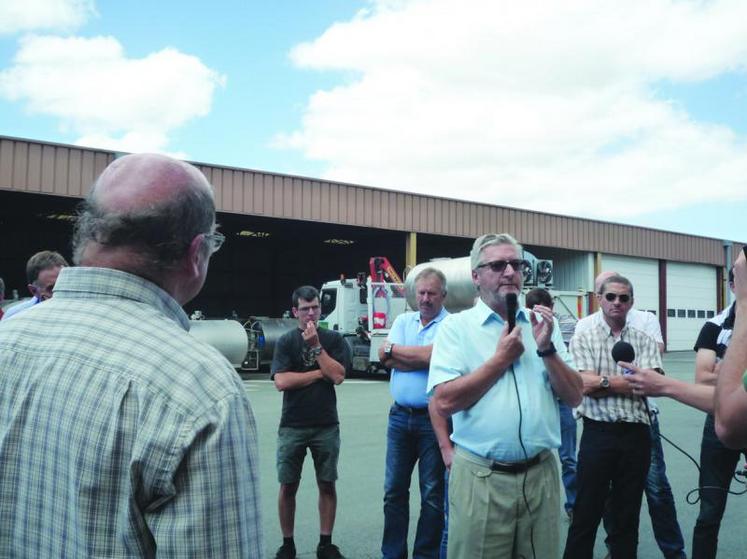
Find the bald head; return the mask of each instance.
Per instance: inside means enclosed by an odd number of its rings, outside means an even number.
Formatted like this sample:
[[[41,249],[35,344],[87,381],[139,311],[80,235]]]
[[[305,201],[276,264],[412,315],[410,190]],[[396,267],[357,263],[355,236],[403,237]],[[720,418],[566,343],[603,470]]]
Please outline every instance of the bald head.
[[[595,293],[600,293],[602,286],[607,279],[613,276],[618,276],[619,274],[613,271],[602,271],[596,278],[594,283],[594,287]]]
[[[157,154],[131,154],[115,160],[104,170],[97,181],[91,194],[99,208],[105,212],[122,214],[135,213],[159,206],[190,191],[201,190],[212,195],[210,186],[203,174],[193,166],[166,156]]]
[[[212,190],[205,176],[193,166],[166,156],[153,154],[132,154],[115,160],[102,173],[83,204],[76,225],[74,244],[74,255],[76,263],[86,266],[107,267],[126,271],[148,279],[163,287],[185,283],[178,275],[191,265],[203,281],[212,245],[208,243],[206,235],[212,233],[215,226],[215,209]],[[181,299],[194,292],[191,288]]]

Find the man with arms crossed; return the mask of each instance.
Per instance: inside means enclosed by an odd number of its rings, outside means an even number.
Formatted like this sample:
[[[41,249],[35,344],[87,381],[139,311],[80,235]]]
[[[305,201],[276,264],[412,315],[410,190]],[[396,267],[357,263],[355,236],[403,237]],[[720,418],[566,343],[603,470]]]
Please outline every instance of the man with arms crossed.
[[[575,363],[582,375],[585,395],[578,412],[585,422],[578,457],[578,494],[564,554],[565,559],[591,559],[597,530],[608,498],[615,517],[607,541],[612,557],[635,558],[637,553],[640,507],[650,460],[651,438],[648,412],[644,398],[633,396],[620,368],[610,354],[616,342],[625,341],[633,346],[638,365],[645,368],[661,368],[659,348],[650,336],[627,323],[626,318],[633,305],[633,286],[625,277],[613,275],[603,280],[597,297],[602,311],[601,320],[597,320],[592,328],[579,332],[578,326],[570,345]]]
[[[311,451],[319,493],[320,539],[317,549],[317,559],[336,559],[342,557],[340,550],[330,541],[336,514],[337,499],[335,485],[340,445],[339,425],[334,386],[343,382],[349,357],[342,335],[334,331],[316,328],[321,312],[318,290],[310,285],[296,288],[292,296],[292,311],[298,322],[298,327],[282,336],[275,347],[271,376],[277,389],[283,392],[283,407],[278,435],[277,468],[280,487],[278,506],[283,542],[276,555],[276,559],[292,559],[296,557],[294,530],[296,498],[307,448]]]
[[[409,487],[414,466],[417,461],[421,501],[420,515],[414,542],[413,559],[434,559],[438,557],[443,526],[444,466],[438,444],[428,413],[428,399],[426,391],[433,339],[441,322],[449,313],[442,307],[446,292],[446,279],[442,272],[433,268],[425,268],[416,275],[414,284],[418,311],[399,315],[392,326],[386,344],[378,351],[381,362],[391,369],[390,390],[395,403],[390,407],[388,423],[384,505],[384,530],[381,550],[384,559],[403,559],[407,557],[407,540],[409,516]]]
[[[473,308],[447,317],[439,328],[434,344],[428,386],[433,395],[433,406],[442,417],[452,415],[455,450],[449,480],[449,525],[448,556],[457,558],[530,557],[553,558],[559,554],[560,483],[557,462],[551,450],[560,446],[559,416],[556,395],[572,407],[580,403],[582,386],[580,375],[569,366],[571,361],[559,332],[553,328],[552,311],[545,306],[535,306],[535,312],[519,309],[514,330],[508,332],[507,295],[519,295],[525,266],[520,245],[509,234],[487,234],[476,239],[470,255],[473,282],[480,298]]]
[[[78,266],[61,269],[53,299],[0,324],[0,547],[3,555],[17,557],[262,557],[263,551],[260,516],[256,427],[246,392],[232,366],[216,350],[188,335],[189,321],[181,306],[195,297],[204,284],[211,256],[225,239],[216,230],[212,187],[195,167],[164,156],[142,154],[119,157],[104,170],[85,201],[76,226],[74,257]]]

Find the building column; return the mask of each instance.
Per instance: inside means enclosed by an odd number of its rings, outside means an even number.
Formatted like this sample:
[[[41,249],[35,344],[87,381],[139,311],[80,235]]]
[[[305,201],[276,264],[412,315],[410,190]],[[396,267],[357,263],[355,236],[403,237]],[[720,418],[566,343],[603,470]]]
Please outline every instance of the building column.
[[[665,351],[667,346],[667,324],[668,320],[667,307],[667,269],[666,260],[658,260],[659,270],[659,294],[658,317],[664,343]]]
[[[409,232],[405,240],[405,266],[407,270],[411,269],[417,265],[417,232]]]

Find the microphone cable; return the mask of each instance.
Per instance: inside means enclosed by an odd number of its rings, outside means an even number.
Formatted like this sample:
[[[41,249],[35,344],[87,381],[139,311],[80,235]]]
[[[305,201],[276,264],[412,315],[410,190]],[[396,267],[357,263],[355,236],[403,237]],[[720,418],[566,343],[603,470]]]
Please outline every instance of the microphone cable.
[[[743,495],[747,493],[747,480],[740,480],[738,476],[747,476],[747,465],[743,470],[737,471],[733,474],[732,479],[745,486],[745,489],[741,491],[734,491],[727,487],[727,488],[716,486],[699,486],[691,490],[686,494],[685,499],[688,504],[693,505],[697,504],[701,498],[701,491],[706,490],[716,490],[724,492],[730,495]],[[701,468],[699,463],[686,451],[664,435],[659,431],[660,437],[688,458],[695,466],[698,471],[700,478]]]
[[[518,436],[520,445],[524,456],[525,462],[529,460],[527,451],[523,442],[522,431],[523,416],[519,391],[515,372],[512,364],[510,369],[517,399],[519,413]],[[533,536],[533,526],[532,513],[526,492],[526,485],[528,474],[528,469],[523,472],[522,489],[522,494],[530,521],[530,543],[533,559],[536,559],[536,554]],[[527,559],[523,556],[520,556],[520,559]]]

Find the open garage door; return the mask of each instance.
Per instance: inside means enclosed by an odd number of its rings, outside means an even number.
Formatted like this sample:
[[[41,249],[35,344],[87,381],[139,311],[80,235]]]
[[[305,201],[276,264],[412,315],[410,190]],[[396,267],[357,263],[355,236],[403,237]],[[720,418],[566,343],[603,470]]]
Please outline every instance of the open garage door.
[[[691,350],[703,323],[709,318],[713,317],[717,309],[717,277],[716,268],[712,266],[671,262],[667,262],[667,351]]]

